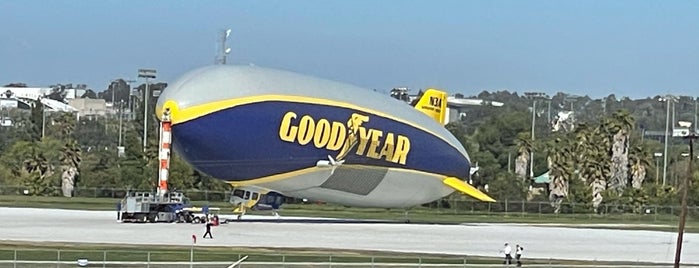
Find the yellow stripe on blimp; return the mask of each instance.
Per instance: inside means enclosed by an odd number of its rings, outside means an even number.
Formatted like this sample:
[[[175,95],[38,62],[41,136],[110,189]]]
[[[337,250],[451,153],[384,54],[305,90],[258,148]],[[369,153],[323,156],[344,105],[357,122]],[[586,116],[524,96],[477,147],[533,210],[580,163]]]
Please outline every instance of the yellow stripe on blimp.
[[[170,109],[171,124],[176,125],[182,123],[219,111],[241,105],[270,101],[294,102],[312,104],[319,104],[345,108],[352,109],[397,121],[419,129],[439,138],[449,143],[446,138],[412,122],[397,118],[397,117],[375,110],[362,107],[352,104],[343,102],[311,97],[287,95],[276,95],[272,94],[268,95],[262,95],[245,97],[216,101],[192,106],[185,108],[180,108],[176,102],[172,100],[166,100],[161,107],[156,107],[156,116],[161,121],[164,109]]]
[[[453,188],[458,191],[468,195],[477,199],[481,201],[491,202],[495,202],[495,200],[489,196],[479,190],[468,184],[454,177],[448,177],[442,181],[443,183]]]

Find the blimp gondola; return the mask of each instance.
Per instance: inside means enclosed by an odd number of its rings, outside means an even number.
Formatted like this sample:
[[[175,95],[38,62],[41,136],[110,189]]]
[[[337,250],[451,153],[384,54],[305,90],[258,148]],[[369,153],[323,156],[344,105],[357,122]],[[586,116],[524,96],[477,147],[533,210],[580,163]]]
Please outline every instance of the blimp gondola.
[[[443,125],[447,99],[446,93],[433,89],[427,90],[414,106],[374,91],[347,84],[281,70],[252,66],[217,65],[197,69],[184,75],[161,93],[155,111],[160,120],[166,112],[171,124],[174,151],[200,172],[225,181],[239,189],[249,186],[257,191],[237,191],[238,203],[254,204],[258,200],[272,200],[272,206],[278,205],[279,196],[303,198],[350,206],[392,208],[406,208],[434,201],[457,191],[462,192],[482,201],[495,201],[490,197],[463,181],[469,177],[471,161],[465,149]],[[264,198],[259,195],[268,195],[276,198]]]

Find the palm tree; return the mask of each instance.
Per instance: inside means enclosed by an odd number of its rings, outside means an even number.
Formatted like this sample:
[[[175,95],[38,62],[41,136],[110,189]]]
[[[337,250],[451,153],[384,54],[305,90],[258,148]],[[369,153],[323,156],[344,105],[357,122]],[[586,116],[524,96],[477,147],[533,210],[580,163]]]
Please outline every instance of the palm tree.
[[[63,141],[64,144],[61,150],[60,163],[61,161],[61,187],[63,196],[68,197],[72,197],[73,191],[79,171],[81,160],[81,150],[79,145],[73,135],[77,122],[71,113],[61,113],[55,120],[56,124],[61,130],[59,138]]]
[[[527,133],[520,133],[515,141],[516,143],[517,152],[518,156],[515,160],[515,173],[518,177],[523,179],[527,177],[527,169],[530,162],[530,155],[532,151],[533,147],[532,143],[531,138],[529,138]]]
[[[610,148],[611,160],[609,188],[616,191],[620,196],[628,184],[629,174],[628,165],[629,159],[628,154],[630,133],[634,125],[634,120],[627,111],[623,110],[615,112],[612,116],[612,120],[605,126],[612,136],[612,143]]]
[[[651,161],[650,154],[645,148],[640,146],[636,146],[631,148],[629,158],[631,161],[631,167],[630,165],[631,173],[631,184],[634,189],[640,189],[644,180],[646,176],[647,167],[650,166]]]
[[[604,127],[605,123],[604,121],[599,126],[592,128],[585,125],[578,127],[575,134],[577,143],[576,146],[576,159],[581,180],[591,188],[591,200],[592,206],[596,212],[603,199],[602,193],[607,188],[608,161],[605,160],[608,159],[609,140]]]
[[[606,176],[608,168],[605,161],[600,161],[595,159],[602,159],[606,158],[606,153],[603,151],[593,149],[587,153],[587,159],[582,163],[583,171],[591,189],[591,200],[592,206],[596,213],[603,200],[603,193],[607,187],[607,181]]]
[[[41,153],[37,153],[37,151],[33,150],[32,157],[23,161],[24,166],[25,166],[21,173],[22,180],[30,195],[41,195],[48,194],[51,190],[51,182],[47,179],[53,172],[49,163],[49,160]]]
[[[560,205],[564,198],[568,197],[570,179],[572,178],[574,171],[574,155],[570,141],[570,140],[565,137],[558,137],[547,144],[549,175],[550,180],[549,185],[549,197],[555,213],[560,213]]]
[[[24,184],[32,195],[44,195],[51,194],[53,190],[51,178],[54,173],[54,167],[51,163],[57,159],[57,154],[59,145],[57,141],[51,138],[46,138],[39,142],[30,142],[24,149],[16,151],[21,159],[21,163],[22,167],[19,171],[20,176]]]
[[[61,176],[61,187],[63,196],[68,197],[72,197],[74,186],[75,188],[76,178],[79,173],[79,167],[82,159],[81,154],[81,150],[76,140],[67,140],[62,149],[62,154],[60,158],[62,171]]]
[[[41,140],[42,136],[42,127],[44,124],[44,106],[40,101],[36,100],[32,105],[30,113],[30,120],[31,124],[29,129],[29,137],[31,141],[37,142]]]

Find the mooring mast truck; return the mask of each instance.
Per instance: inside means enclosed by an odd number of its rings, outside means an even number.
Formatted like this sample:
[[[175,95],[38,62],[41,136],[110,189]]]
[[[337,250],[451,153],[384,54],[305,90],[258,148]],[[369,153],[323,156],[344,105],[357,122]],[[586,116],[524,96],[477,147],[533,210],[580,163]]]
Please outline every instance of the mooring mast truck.
[[[120,219],[124,222],[175,222],[178,218],[178,212],[182,211],[189,203],[182,192],[168,192],[168,181],[170,160],[171,136],[171,127],[170,112],[167,108],[160,123],[158,161],[159,161],[158,178],[158,186],[156,192],[128,192],[120,204]]]
[[[182,193],[176,192],[168,192],[162,197],[151,192],[128,192],[125,198],[121,202],[121,209],[120,214],[122,222],[173,222],[178,220],[178,213],[188,206],[189,201]]]

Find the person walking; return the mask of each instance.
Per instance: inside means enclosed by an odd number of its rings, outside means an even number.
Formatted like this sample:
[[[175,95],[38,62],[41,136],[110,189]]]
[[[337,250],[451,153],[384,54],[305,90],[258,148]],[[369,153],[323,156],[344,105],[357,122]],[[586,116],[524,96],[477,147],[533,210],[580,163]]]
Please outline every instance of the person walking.
[[[212,224],[211,222],[207,222],[206,225],[206,231],[204,235],[203,234],[203,238],[206,238],[207,234],[209,235],[209,238],[213,239],[211,232],[211,228]]]
[[[522,265],[521,261],[520,259],[523,252],[524,248],[519,245],[516,245],[516,248],[515,255],[517,267],[521,267]]]
[[[506,243],[504,244],[504,248],[502,251],[505,255],[504,264],[509,265],[512,263],[512,259],[511,252],[512,250],[508,243]]]
[[[117,202],[116,205],[117,218],[117,222],[120,222],[121,220],[121,212],[122,206],[121,202]]]

